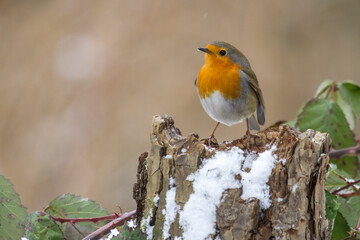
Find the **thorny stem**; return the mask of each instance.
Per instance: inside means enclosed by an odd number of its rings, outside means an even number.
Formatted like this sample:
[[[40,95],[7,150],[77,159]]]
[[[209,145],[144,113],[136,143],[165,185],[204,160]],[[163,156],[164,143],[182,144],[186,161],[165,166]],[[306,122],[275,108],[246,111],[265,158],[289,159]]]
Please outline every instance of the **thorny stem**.
[[[345,178],[341,175],[335,172],[334,173],[335,175],[344,181],[348,184],[351,184],[351,182],[350,182]],[[358,192],[357,188],[354,186],[352,186],[352,187],[354,191],[354,192]]]
[[[349,183],[345,186],[339,189],[334,191],[335,192],[332,192],[333,195],[337,195],[339,192],[352,186],[360,182],[360,180],[359,180]],[[341,195],[344,196],[344,194]]]
[[[117,218],[100,228],[95,231],[84,238],[82,239],[85,240],[94,240],[99,239],[103,236],[109,233],[112,228],[123,225],[125,222],[129,220],[136,215],[136,210],[133,210],[133,211],[123,214]]]
[[[123,215],[118,215],[117,213],[113,213],[115,214],[105,216],[90,218],[63,218],[59,217],[51,216],[54,220],[60,222],[61,224],[65,222],[75,223],[80,222],[90,222],[97,223],[98,221],[107,220],[111,220],[119,217]]]
[[[49,206],[45,208],[44,211],[44,212],[49,209],[54,210],[52,211],[56,212],[61,215],[65,218],[65,215],[59,210],[51,206]],[[73,222],[70,222],[70,223],[79,234],[84,237],[84,235],[77,227]],[[53,216],[51,216],[54,220],[55,220]]]
[[[329,152],[329,157],[332,158],[339,158],[343,156],[343,155],[354,154],[360,154],[360,146],[358,143],[358,145],[351,147],[337,150],[333,150]]]
[[[360,195],[359,194],[359,192],[351,192],[353,193],[341,194],[336,194],[337,196],[344,197],[352,197]]]

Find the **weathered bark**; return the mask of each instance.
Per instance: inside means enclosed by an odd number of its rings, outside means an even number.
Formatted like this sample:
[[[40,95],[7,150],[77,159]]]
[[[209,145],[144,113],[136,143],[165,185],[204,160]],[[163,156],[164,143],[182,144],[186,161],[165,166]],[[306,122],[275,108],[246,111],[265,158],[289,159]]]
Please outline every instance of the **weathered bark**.
[[[166,203],[166,193],[170,187],[170,178],[175,178],[176,193],[175,200],[181,210],[193,192],[192,182],[187,180],[188,176],[198,170],[199,166],[218,151],[226,150],[236,146],[240,148],[263,153],[271,145],[277,146],[275,153],[279,159],[286,159],[284,166],[277,161],[269,179],[271,206],[265,210],[260,210],[259,199],[251,199],[246,201],[241,198],[242,188],[230,189],[223,193],[223,199],[216,211],[216,221],[217,235],[222,239],[310,239],[329,239],[329,225],[325,215],[325,196],[324,187],[330,141],[328,134],[316,132],[311,130],[302,133],[285,125],[275,128],[270,128],[251,136],[248,143],[246,137],[230,142],[212,145],[216,150],[211,150],[199,140],[197,135],[193,133],[184,138],[178,129],[174,127],[173,119],[168,116],[162,117],[156,115],[153,119],[153,132],[151,136],[151,151],[149,155],[143,154],[139,159],[138,180],[134,187],[134,197],[137,203],[137,219],[138,223],[147,218],[153,228],[153,239],[163,239],[163,227],[165,217],[162,212]],[[171,226],[169,232],[171,239],[182,236],[182,229],[179,223],[179,213]],[[154,200],[155,196],[159,196],[159,201]]]

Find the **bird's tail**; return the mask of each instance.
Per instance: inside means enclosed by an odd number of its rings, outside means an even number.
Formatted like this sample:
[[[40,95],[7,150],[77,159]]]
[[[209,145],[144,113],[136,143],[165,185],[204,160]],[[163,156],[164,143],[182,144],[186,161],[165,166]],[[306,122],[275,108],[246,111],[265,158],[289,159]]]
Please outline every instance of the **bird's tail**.
[[[260,130],[260,127],[257,121],[254,116],[255,115],[251,115],[248,119],[249,124],[249,128],[252,130]]]

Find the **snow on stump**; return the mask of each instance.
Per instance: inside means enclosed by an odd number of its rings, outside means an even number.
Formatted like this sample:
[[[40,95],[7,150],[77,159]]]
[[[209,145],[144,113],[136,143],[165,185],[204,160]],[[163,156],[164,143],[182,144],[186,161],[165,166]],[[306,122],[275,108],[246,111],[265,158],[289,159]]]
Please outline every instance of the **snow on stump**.
[[[140,155],[137,178],[137,182],[134,186],[134,198],[137,203],[137,222],[150,239],[189,239],[193,240],[210,239],[310,239],[329,239],[329,223],[325,216],[325,196],[324,187],[330,141],[329,135],[311,130],[302,133],[285,125],[264,130],[250,137],[247,144],[247,137],[229,142],[208,146],[194,134],[183,137],[170,116],[154,116],[153,121],[153,131],[151,135],[151,152]]]

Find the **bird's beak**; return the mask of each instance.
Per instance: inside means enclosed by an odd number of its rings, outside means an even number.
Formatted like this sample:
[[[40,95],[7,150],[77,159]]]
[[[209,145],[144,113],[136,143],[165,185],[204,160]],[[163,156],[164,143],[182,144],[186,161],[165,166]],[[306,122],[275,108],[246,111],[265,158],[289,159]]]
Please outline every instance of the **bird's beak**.
[[[198,48],[199,51],[202,51],[209,54],[213,54],[212,53],[209,49],[205,48]]]

